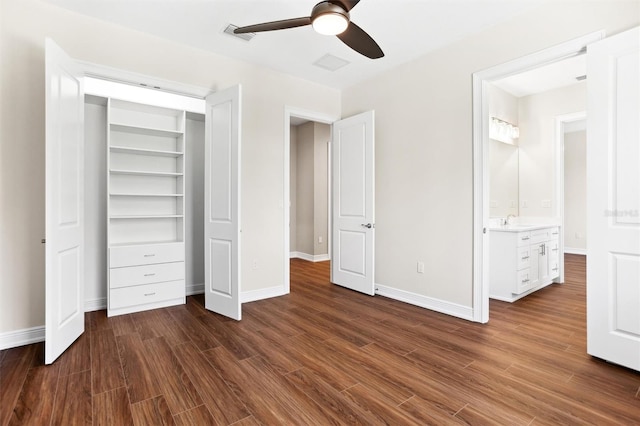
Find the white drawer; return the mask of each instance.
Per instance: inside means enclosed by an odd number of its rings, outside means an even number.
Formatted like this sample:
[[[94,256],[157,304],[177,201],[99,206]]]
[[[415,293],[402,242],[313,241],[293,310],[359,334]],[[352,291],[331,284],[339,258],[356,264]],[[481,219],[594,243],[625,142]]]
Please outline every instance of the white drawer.
[[[180,262],[185,260],[184,247],[184,243],[172,243],[143,245],[116,247],[109,248],[109,267],[112,268],[172,262]]]
[[[558,239],[559,232],[558,227],[551,227],[549,228],[545,228],[531,231],[531,241],[530,239],[531,244],[535,244],[553,239]]]
[[[133,306],[140,305],[178,298],[185,297],[185,280],[174,281],[127,287],[109,290],[109,309],[118,309]]]
[[[548,252],[549,256],[559,256],[559,242],[557,239],[553,239],[548,242],[547,246],[548,248]]]
[[[531,236],[530,232],[521,232],[517,234],[517,247],[521,247],[530,244]]]
[[[530,246],[524,246],[526,247],[521,247],[517,249],[517,271],[525,268],[529,268],[530,264],[530,260],[531,252]]]
[[[109,269],[110,278],[109,283],[110,288],[117,288],[129,286],[179,280],[185,279],[185,269],[184,262],[173,262],[172,263],[154,264],[150,265],[116,268]]]
[[[520,294],[532,288],[532,282],[530,274],[530,269],[527,268],[517,272],[517,279],[515,287],[513,293]]]

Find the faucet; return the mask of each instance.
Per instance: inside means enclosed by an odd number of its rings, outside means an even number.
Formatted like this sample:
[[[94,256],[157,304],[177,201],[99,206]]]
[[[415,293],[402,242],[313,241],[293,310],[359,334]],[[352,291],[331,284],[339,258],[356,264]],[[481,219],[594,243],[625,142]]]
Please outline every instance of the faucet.
[[[507,225],[511,224],[511,219],[517,217],[513,214],[509,214],[505,220],[505,225]]]

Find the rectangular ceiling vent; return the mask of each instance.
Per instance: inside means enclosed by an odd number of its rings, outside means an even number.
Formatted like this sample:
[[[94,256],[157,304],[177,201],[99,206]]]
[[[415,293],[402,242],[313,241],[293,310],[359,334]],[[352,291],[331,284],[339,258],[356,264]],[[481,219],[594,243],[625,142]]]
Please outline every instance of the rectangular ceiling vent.
[[[245,41],[249,41],[255,37],[257,35],[254,33],[250,33],[238,34],[234,33],[234,30],[239,27],[232,24],[229,24],[224,30],[223,32],[237,38],[241,39]]]
[[[582,76],[577,76],[576,79],[577,81],[581,81],[586,80],[587,76],[588,75],[580,75]]]
[[[351,62],[330,54],[326,54],[313,63],[313,65],[317,66],[326,70],[335,71],[349,64]]]

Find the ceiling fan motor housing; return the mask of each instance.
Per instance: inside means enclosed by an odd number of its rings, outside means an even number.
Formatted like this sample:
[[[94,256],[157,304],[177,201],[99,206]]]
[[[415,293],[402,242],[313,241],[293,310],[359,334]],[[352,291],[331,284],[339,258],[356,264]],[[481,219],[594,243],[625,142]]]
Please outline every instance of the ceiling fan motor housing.
[[[314,6],[311,13],[311,21],[313,22],[317,17],[328,14],[333,14],[340,15],[346,18],[347,22],[350,21],[350,16],[349,12],[344,9],[341,5],[328,1],[323,1]]]

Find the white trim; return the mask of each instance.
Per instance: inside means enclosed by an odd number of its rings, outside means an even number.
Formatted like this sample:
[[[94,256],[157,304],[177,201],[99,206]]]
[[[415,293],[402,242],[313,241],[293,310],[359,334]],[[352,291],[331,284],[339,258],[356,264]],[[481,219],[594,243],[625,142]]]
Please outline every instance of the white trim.
[[[186,288],[186,295],[189,296],[193,295],[202,294],[204,293],[204,283],[200,283],[198,284],[187,285]]]
[[[276,286],[257,290],[242,292],[240,296],[241,303],[246,303],[286,295],[289,291],[283,286]]]
[[[285,294],[290,293],[290,267],[289,263],[290,255],[290,200],[290,143],[291,139],[290,130],[290,120],[291,116],[297,117],[320,123],[331,124],[340,118],[328,115],[285,105],[284,110],[284,173],[283,196],[282,200],[283,210],[284,248],[284,256],[283,275],[284,281],[283,285]],[[327,238],[327,245],[330,247],[331,226],[329,230]],[[331,199],[331,186],[329,188],[329,199]],[[331,174],[329,169],[329,175]],[[329,224],[331,223],[329,218]]]
[[[565,126],[570,123],[586,120],[587,114],[585,110],[573,113],[555,116],[555,174],[556,174],[554,187],[555,195],[555,204],[556,206],[555,215],[559,220],[561,225],[559,239],[559,276],[554,282],[565,283],[565,267],[564,263],[565,243],[565,227],[565,210],[564,206],[565,194],[565,184],[564,180],[565,166],[565,158],[564,154],[565,146]]]
[[[297,258],[312,262],[317,262],[327,261],[331,260],[329,254],[313,255],[301,252],[300,252],[294,251],[296,252],[290,252],[289,255],[290,258]]]
[[[90,312],[107,309],[107,298],[105,297],[95,299],[85,300],[84,305],[84,311],[86,312]]]
[[[141,86],[151,90],[154,90],[203,99],[208,95],[217,90],[210,88],[206,88],[158,78],[153,76],[142,74],[84,61],[74,60],[83,70],[85,76],[131,85],[137,87]]]
[[[45,340],[45,325],[41,326],[6,332],[0,334],[0,350],[3,350],[20,346],[41,342]]]
[[[471,321],[473,320],[473,308],[461,305],[438,299],[433,298],[378,284],[375,284],[376,289],[375,294],[434,311]]]
[[[565,247],[564,249],[564,253],[566,254],[585,255],[586,257],[587,253],[587,249],[585,248],[573,248]]]
[[[473,220],[473,321],[485,323],[489,321],[489,281],[488,277],[489,263],[489,252],[484,248],[488,246],[488,234],[483,234],[483,229],[489,228],[489,204],[488,172],[484,166],[488,158],[488,144],[484,142],[488,139],[488,100],[486,87],[489,82],[554,62],[584,53],[586,46],[596,41],[603,39],[605,35],[605,31],[597,31],[538,52],[474,73],[472,77],[473,91],[473,201],[474,205]]]

